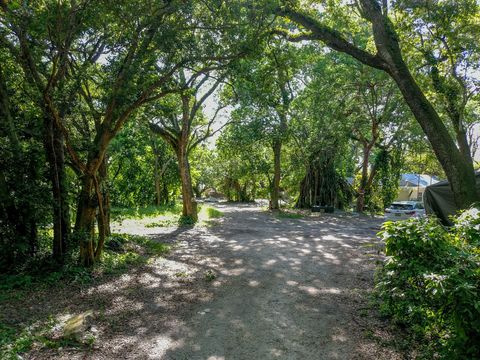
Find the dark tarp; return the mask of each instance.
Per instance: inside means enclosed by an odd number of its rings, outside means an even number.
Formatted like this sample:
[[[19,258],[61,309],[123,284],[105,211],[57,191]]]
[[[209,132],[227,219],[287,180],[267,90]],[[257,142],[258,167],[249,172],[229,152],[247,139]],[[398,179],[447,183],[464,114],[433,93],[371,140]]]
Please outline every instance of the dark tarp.
[[[426,187],[423,197],[423,202],[425,207],[426,213],[435,215],[446,225],[453,225],[449,219],[449,216],[453,215],[457,212],[458,208],[455,206],[453,194],[448,181],[443,181]],[[477,192],[480,192],[480,171],[476,175]]]

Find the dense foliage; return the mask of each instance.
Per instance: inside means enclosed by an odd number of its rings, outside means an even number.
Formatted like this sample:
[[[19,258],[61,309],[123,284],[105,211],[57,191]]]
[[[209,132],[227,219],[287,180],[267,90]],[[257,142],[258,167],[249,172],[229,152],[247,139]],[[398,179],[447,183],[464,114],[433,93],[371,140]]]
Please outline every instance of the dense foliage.
[[[446,359],[480,359],[480,210],[473,208],[456,217],[454,227],[446,229],[435,219],[385,223],[381,235],[385,241],[387,257],[383,266],[377,274],[376,290],[380,300],[383,313],[392,317],[397,322],[407,327],[420,338],[426,358],[439,357]]]
[[[0,290],[13,290],[45,283],[86,281],[98,271],[114,272],[168,250],[163,244],[113,234],[110,224],[130,217],[157,216],[146,228],[190,226],[199,220],[223,216],[218,210],[197,206],[198,198],[222,197],[229,201],[248,202],[264,197],[278,216],[300,216],[278,212],[282,207],[310,208],[318,205],[377,215],[396,198],[401,173],[426,173],[448,179],[457,209],[465,209],[480,200],[476,181],[480,120],[480,5],[478,0],[452,1],[304,0],[61,0],[0,0]],[[446,229],[432,219],[385,224],[383,232],[388,258],[378,274],[377,288],[383,311],[425,341],[425,357],[480,358],[480,250],[479,213],[474,209],[458,217],[454,228]],[[0,325],[0,349],[13,342],[14,348],[5,348],[9,356],[32,346],[32,334],[18,334]]]
[[[102,1],[0,1],[0,247],[0,269],[14,272],[32,259],[51,257],[60,266],[74,255],[85,267],[101,261],[104,246],[110,234],[111,207],[165,206],[181,199],[183,216],[195,222],[198,211],[195,198],[213,194],[237,201],[250,201],[260,197],[269,198],[272,210],[285,206],[333,205],[348,210],[379,212],[394,199],[401,172],[427,172],[449,178],[458,207],[466,207],[477,199],[473,175],[477,138],[473,132],[479,122],[478,105],[478,3],[468,0],[456,6],[445,0],[431,6],[422,2],[359,0],[353,8],[350,2],[332,1],[311,2],[266,0],[260,1]]]

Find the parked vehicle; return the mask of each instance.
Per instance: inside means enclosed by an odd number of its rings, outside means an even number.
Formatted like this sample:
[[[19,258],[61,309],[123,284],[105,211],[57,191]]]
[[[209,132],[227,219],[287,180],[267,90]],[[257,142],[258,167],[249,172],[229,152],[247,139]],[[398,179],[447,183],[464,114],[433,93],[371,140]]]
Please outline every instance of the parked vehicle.
[[[385,209],[385,216],[384,216],[386,220],[405,220],[414,217],[425,217],[425,210],[423,205],[421,202],[411,201],[400,201],[392,203],[389,207]]]

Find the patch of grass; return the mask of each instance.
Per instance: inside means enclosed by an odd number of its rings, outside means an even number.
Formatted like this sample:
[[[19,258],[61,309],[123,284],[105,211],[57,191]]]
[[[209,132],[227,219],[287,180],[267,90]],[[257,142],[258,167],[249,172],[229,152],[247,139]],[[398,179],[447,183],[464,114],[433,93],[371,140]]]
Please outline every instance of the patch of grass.
[[[208,218],[212,219],[213,218],[219,218],[223,216],[224,214],[223,212],[217,209],[211,207],[207,207],[206,210]]]
[[[148,217],[154,217],[162,215],[166,216],[170,216],[175,215],[177,216],[181,214],[182,208],[181,204],[176,204],[172,205],[154,206],[153,205],[144,207],[130,208],[126,208],[112,207],[111,212],[111,216],[112,220],[117,221],[121,221],[125,219],[140,219]]]
[[[108,274],[113,274],[124,271],[131,265],[136,265],[140,264],[145,263],[146,259],[139,254],[131,251],[121,254],[109,252],[104,252],[102,262],[99,267],[98,266],[96,270]]]
[[[177,219],[163,219],[158,221],[146,224],[145,227],[149,228],[160,227],[173,227],[178,226],[179,222]]]
[[[112,219],[119,221],[127,219],[140,219],[144,218],[155,217],[155,220],[145,225],[146,228],[163,227],[192,226],[196,223],[193,218],[182,216],[182,207],[180,203],[176,205],[164,206],[157,207],[151,206],[140,208],[112,208]],[[223,212],[212,207],[198,205],[198,219],[197,223],[204,225],[211,225],[214,224],[207,221],[210,219],[217,219],[223,216]]]
[[[129,266],[147,263],[149,257],[162,256],[169,252],[171,248],[170,245],[154,241],[146,237],[136,235],[124,234],[113,234],[106,243],[106,249],[103,255],[102,263],[98,264],[96,271],[110,273],[116,273],[126,270]]]
[[[199,207],[198,216],[198,224],[201,226],[213,226],[217,224],[218,223],[214,220],[221,218],[224,214],[223,212],[215,208],[208,206],[201,206],[203,207]]]
[[[181,226],[190,226],[195,225],[195,219],[190,216],[181,216],[178,221],[178,225]]]
[[[146,224],[145,227],[149,228],[158,227],[164,227],[187,226],[191,226],[196,224],[193,218],[186,216],[173,216],[171,217],[167,217],[151,223]],[[208,223],[208,219],[216,219],[221,217],[224,215],[223,212],[214,208],[210,207],[198,206],[198,223],[203,224],[213,224],[209,222]]]
[[[151,241],[149,241],[146,245],[148,254],[154,256],[161,256],[166,254],[171,250],[171,246],[167,244]]]
[[[295,219],[299,219],[304,218],[304,215],[300,213],[288,211],[281,211],[277,212],[277,218]]]

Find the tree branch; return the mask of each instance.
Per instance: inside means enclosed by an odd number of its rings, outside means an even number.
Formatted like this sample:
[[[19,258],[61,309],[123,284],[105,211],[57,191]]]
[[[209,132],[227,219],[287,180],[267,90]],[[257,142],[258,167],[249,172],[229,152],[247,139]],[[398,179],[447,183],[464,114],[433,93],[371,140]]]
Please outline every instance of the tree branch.
[[[337,31],[320,23],[312,17],[308,15],[286,7],[284,8],[276,8],[275,13],[280,16],[285,17],[309,30],[311,33],[307,34],[293,35],[293,39],[297,41],[306,40],[319,40],[323,42],[329,47],[333,49],[350,55],[362,63],[381,70],[388,70],[388,65],[378,54],[374,55],[364,50],[349,42]]]

